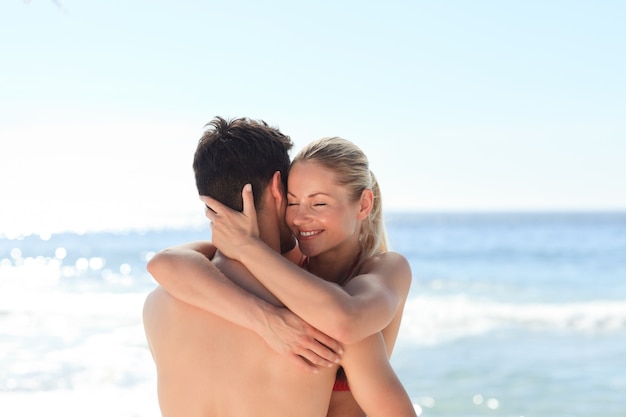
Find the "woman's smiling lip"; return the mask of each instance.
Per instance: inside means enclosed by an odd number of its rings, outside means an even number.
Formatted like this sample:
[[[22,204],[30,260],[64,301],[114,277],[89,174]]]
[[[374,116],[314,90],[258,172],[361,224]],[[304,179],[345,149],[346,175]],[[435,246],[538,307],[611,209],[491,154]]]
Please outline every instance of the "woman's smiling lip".
[[[323,231],[319,230],[311,230],[309,231],[300,231],[298,232],[298,236],[302,238],[311,238],[321,233]]]

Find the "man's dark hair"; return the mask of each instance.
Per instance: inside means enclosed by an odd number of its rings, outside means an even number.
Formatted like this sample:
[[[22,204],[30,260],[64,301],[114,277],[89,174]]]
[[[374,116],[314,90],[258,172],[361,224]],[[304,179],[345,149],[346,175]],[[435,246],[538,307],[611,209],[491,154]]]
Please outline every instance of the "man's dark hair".
[[[256,209],[260,208],[260,199],[275,172],[280,171],[285,192],[287,185],[287,177],[290,163],[289,152],[293,145],[291,139],[263,121],[257,121],[246,118],[239,118],[228,121],[218,116],[206,125],[207,129],[199,141],[194,157],[193,166],[197,188],[200,195],[210,196],[238,211],[243,211],[241,195],[242,188],[247,183],[252,184]]]

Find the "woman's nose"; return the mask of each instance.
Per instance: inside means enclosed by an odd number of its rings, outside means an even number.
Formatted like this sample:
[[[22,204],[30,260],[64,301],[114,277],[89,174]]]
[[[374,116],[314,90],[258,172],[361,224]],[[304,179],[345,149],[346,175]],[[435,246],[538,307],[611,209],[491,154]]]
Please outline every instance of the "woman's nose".
[[[295,214],[293,218],[293,223],[296,225],[301,225],[305,223],[306,223],[308,215],[308,211],[305,206],[306,205],[299,205],[295,211]]]

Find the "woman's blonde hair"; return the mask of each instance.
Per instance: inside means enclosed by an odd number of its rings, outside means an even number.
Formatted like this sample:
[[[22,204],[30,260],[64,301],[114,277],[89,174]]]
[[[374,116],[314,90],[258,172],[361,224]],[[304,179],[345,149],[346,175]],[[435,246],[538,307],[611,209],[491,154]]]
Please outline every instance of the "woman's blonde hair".
[[[389,251],[382,211],[382,200],[379,186],[376,178],[369,168],[369,162],[363,151],[356,145],[348,140],[337,137],[326,137],[313,142],[300,151],[292,161],[292,166],[299,162],[315,162],[335,172],[338,183],[348,189],[354,202],[358,200],[365,189],[370,189],[374,196],[372,209],[368,216],[362,223],[359,238],[361,249],[361,255],[355,271],[359,269],[362,263],[376,253]]]

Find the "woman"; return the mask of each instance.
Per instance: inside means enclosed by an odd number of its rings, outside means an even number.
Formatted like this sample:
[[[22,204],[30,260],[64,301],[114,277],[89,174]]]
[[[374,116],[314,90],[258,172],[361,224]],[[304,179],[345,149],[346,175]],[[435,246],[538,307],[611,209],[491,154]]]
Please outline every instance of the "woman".
[[[258,229],[251,188],[247,186],[243,190],[244,212],[240,213],[229,209],[210,197],[201,197],[208,207],[207,216],[212,220],[213,244],[227,256],[240,261],[288,308],[316,328],[345,345],[342,362],[351,390],[334,392],[328,415],[347,416],[364,416],[359,405],[372,417],[379,415],[415,415],[415,411],[388,364],[388,357],[391,353],[398,333],[402,312],[411,281],[411,272],[407,260],[397,253],[387,252],[379,191],[375,178],[369,169],[367,158],[357,146],[346,140],[338,138],[325,138],[311,144],[300,152],[293,161],[288,180],[286,221],[297,239],[303,256],[300,265],[295,265],[278,254],[258,239]],[[399,400],[390,401],[390,395]]]

